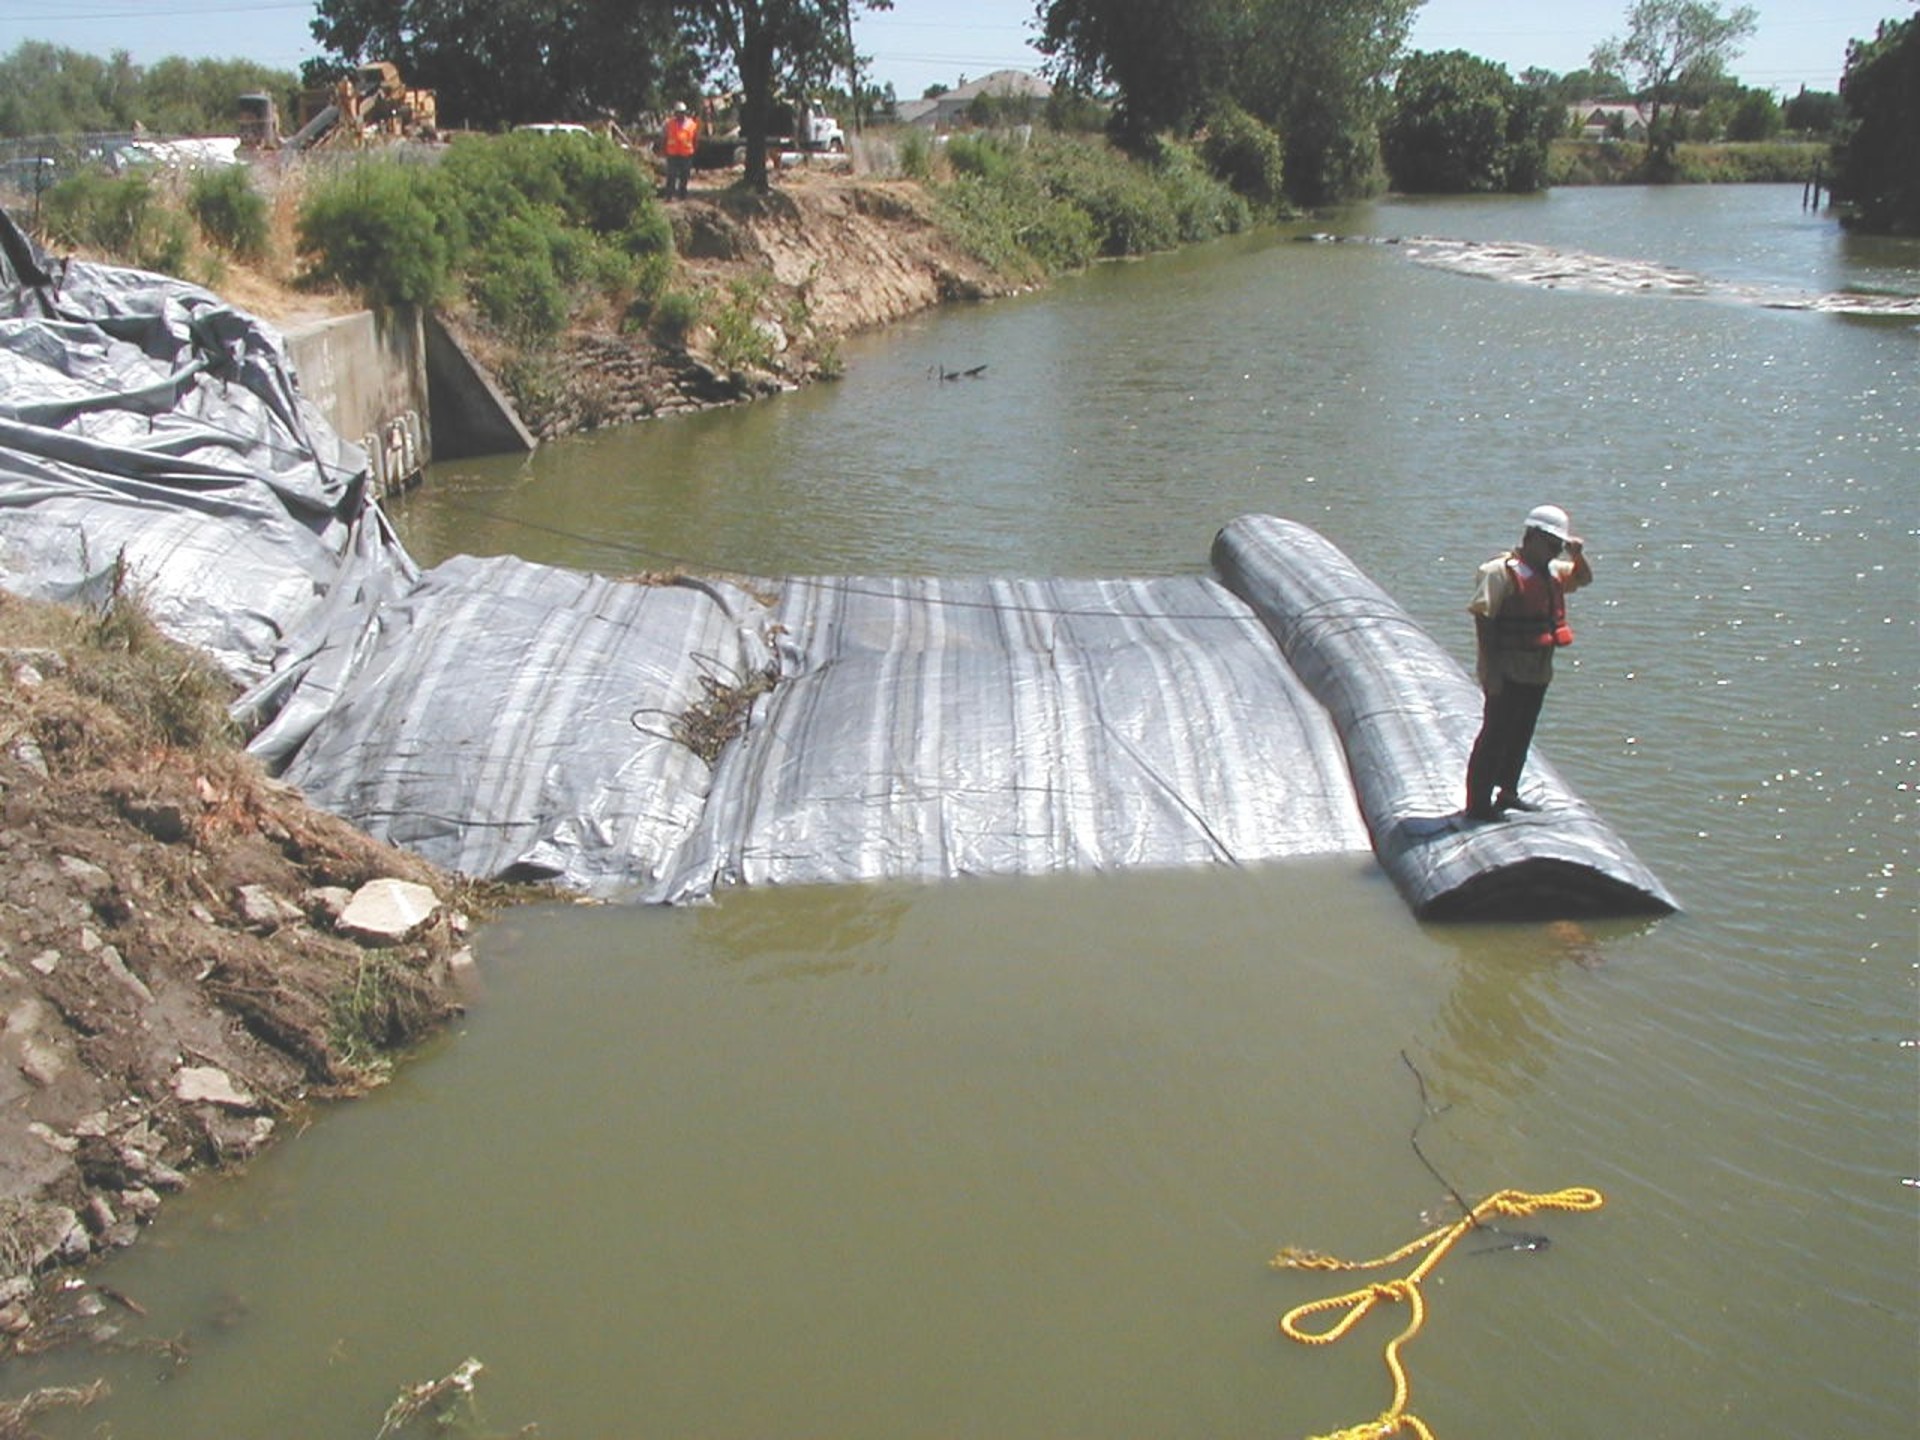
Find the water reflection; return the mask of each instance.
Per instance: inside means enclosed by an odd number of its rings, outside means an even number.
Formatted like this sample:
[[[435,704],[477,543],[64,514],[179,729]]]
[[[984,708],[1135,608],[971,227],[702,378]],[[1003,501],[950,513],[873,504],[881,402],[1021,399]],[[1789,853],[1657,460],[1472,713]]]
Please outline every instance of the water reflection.
[[[783,889],[776,903],[757,903],[742,894],[723,894],[721,903],[700,907],[690,936],[691,954],[715,964],[744,967],[761,984],[824,978],[838,974],[875,975],[887,969],[890,944],[895,941],[910,905],[911,891],[861,886],[808,886]]]

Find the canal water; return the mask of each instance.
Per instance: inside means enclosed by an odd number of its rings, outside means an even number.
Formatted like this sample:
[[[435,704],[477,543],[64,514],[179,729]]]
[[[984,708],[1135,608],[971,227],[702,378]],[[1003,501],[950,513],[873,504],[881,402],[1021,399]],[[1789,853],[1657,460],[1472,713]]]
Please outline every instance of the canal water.
[[[531,459],[439,466],[397,518],[419,559],[501,551],[594,570],[1139,576],[1203,572],[1213,532],[1238,513],[1276,512],[1322,529],[1465,660],[1470,575],[1542,500],[1569,507],[1596,563],[1539,743],[1685,903],[1656,923],[1421,926],[1366,857],[1029,881],[738,892],[690,910],[559,906],[510,913],[478,936],[480,988],[468,1017],[371,1100],[329,1112],[239,1177],[198,1182],[104,1278],[148,1310],[124,1335],[178,1339],[192,1357],[77,1355],[13,1370],[10,1388],[107,1373],[115,1395],[57,1433],[149,1438],[374,1435],[399,1390],[478,1358],[479,1433],[583,1437],[1303,1437],[1373,1419],[1393,1400],[1381,1351],[1407,1314],[1391,1306],[1327,1349],[1281,1338],[1277,1316],[1360,1278],[1269,1269],[1286,1243],[1367,1259],[1499,1188],[1597,1187],[1603,1208],[1506,1222],[1551,1244],[1469,1236],[1425,1285],[1425,1328],[1404,1350],[1412,1410],[1441,1436],[1798,1438],[1907,1432],[1920,1408],[1920,1093],[1916,1087],[1916,529],[1920,527],[1920,331],[1905,322],[1770,308],[1742,292],[1920,291],[1920,248],[1848,239],[1787,187],[1561,190],[1543,198],[1380,203],[1343,216],[1342,234],[1516,241],[1688,269],[1715,283],[1712,298],[1506,283],[1432,269],[1395,244],[1310,243],[1272,232],[1073,277],[1042,294],[935,314],[846,346],[846,379],[763,403],[550,445]]]

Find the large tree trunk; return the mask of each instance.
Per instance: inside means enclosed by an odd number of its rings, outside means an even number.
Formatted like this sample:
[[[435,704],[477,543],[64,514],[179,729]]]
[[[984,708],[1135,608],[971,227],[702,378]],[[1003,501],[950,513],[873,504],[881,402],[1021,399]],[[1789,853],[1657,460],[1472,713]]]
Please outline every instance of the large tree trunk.
[[[745,143],[744,182],[749,189],[764,193],[770,188],[767,143],[772,105],[773,43],[759,4],[751,1],[741,6],[741,46],[739,58],[742,86],[742,127]]]

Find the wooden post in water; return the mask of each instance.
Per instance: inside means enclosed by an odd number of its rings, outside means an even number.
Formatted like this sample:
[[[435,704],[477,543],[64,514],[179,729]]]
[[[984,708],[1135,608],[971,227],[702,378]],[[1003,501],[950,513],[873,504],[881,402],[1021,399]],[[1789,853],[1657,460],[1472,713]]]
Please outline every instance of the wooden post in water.
[[[1816,212],[1820,209],[1823,183],[1823,164],[1817,160],[1812,176],[1803,187],[1803,209],[1810,209]]]

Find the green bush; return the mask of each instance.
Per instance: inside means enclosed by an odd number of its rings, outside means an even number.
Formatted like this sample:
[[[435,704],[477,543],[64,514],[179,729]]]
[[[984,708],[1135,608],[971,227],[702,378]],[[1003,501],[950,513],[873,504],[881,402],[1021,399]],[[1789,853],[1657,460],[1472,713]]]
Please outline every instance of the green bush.
[[[252,186],[249,172],[240,165],[195,172],[188,189],[188,207],[205,239],[239,259],[252,261],[264,258],[269,244],[268,203]]]
[[[935,189],[939,222],[965,249],[1009,279],[1035,278],[1084,266],[1099,257],[1142,254],[1243,229],[1252,221],[1250,205],[1212,174],[1193,148],[1163,139],[1152,144],[1146,160],[1134,160],[1103,140],[1055,135],[1018,149],[992,140],[955,139],[948,148],[956,177]]]
[[[908,130],[899,147],[899,164],[902,173],[912,179],[925,183],[933,178],[933,148],[931,140],[925,131],[915,127]]]
[[[468,293],[483,315],[503,334],[522,344],[556,336],[565,324],[569,310],[566,290],[555,261],[564,242],[557,226],[543,225],[537,217],[517,216],[505,222],[476,257],[467,280]]]
[[[774,361],[773,339],[760,324],[759,307],[770,286],[771,276],[751,275],[730,282],[727,299],[713,312],[714,356],[727,369],[770,369]]]
[[[183,214],[162,204],[148,175],[137,172],[117,177],[89,169],[75,174],[48,189],[42,200],[43,226],[55,244],[95,249],[120,262],[169,275],[181,275],[192,252],[190,224]]]
[[[436,305],[454,292],[454,265],[465,249],[458,220],[434,169],[381,159],[364,161],[310,191],[296,222],[298,250],[308,260],[307,279],[342,284],[377,305]]]
[[[1760,143],[1679,144],[1661,174],[1661,180],[1685,183],[1802,183],[1828,155],[1827,147],[1821,143],[1780,141]],[[1628,142],[1598,142],[1563,140],[1553,142],[1549,152],[1547,181],[1555,185],[1647,183],[1652,162],[1646,145]]]
[[[1048,196],[1031,175],[1022,175],[1016,182],[997,186],[977,176],[962,176],[937,191],[937,212],[941,225],[966,250],[998,273],[1015,280],[1033,280],[1085,266],[1099,255],[1099,241],[1092,219],[1084,210]]]
[[[453,144],[437,167],[365,164],[310,199],[300,218],[301,252],[314,257],[311,274],[359,289],[375,303],[441,303],[463,293],[495,327],[524,343],[555,335],[575,311],[598,301],[625,313],[648,309],[672,275],[672,228],[640,163],[604,138],[522,132],[499,137],[472,137]]]
[[[648,310],[653,333],[664,343],[682,345],[701,319],[705,306],[704,297],[696,292],[674,290],[661,293]]]
[[[1182,241],[1199,241],[1245,230],[1252,222],[1253,216],[1249,202],[1213,175],[1193,147],[1162,138],[1153,145],[1152,159],[1155,179],[1173,208]]]
[[[1006,184],[1015,170],[1015,156],[1001,142],[986,136],[955,135],[949,140],[946,150],[948,163],[955,175],[973,175],[994,184]]]
[[[1201,152],[1211,172],[1247,201],[1259,214],[1271,216],[1284,212],[1284,147],[1280,137],[1273,129],[1231,101],[1224,101],[1209,115]]]
[[[1043,186],[1056,198],[1077,205],[1091,217],[1100,240],[1100,253],[1110,258],[1172,249],[1182,239],[1179,219],[1169,194],[1157,184],[1148,169],[1101,143],[1062,139],[1036,150],[1035,155]]]

